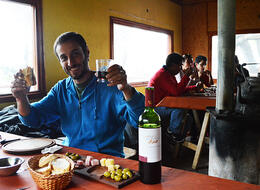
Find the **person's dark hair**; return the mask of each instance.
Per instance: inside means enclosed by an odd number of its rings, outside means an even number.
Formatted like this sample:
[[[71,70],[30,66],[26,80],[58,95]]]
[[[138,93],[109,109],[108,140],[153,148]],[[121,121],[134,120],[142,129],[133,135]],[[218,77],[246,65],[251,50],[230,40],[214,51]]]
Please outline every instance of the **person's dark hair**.
[[[66,32],[62,34],[55,40],[54,46],[53,49],[54,47],[54,52],[57,57],[58,57],[56,50],[57,46],[68,41],[74,41],[78,43],[81,47],[85,56],[89,56],[87,55],[86,55],[88,51],[88,49],[85,39],[79,34],[75,32]]]
[[[166,67],[170,67],[174,64],[180,65],[182,64],[182,60],[183,60],[182,56],[176,53],[171,53],[173,54],[169,54],[167,57],[166,62]]]
[[[235,55],[234,60],[235,65],[239,65],[239,61],[237,55]]]
[[[190,59],[193,60],[193,58],[191,54],[185,54],[181,57],[183,57],[183,61]]]
[[[196,63],[200,63],[201,61],[205,61],[206,63],[207,59],[205,56],[200,55],[196,57],[195,62]]]

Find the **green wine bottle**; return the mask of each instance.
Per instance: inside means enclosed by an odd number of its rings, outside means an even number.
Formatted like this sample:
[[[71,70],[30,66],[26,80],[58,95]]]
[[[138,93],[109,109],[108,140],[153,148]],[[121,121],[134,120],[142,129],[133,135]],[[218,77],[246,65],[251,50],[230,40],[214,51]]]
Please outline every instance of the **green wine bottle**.
[[[145,109],[143,113],[139,118],[138,138],[139,152],[139,170],[141,181],[146,184],[155,184],[161,182],[161,120],[159,116],[154,109],[154,87],[145,87]]]

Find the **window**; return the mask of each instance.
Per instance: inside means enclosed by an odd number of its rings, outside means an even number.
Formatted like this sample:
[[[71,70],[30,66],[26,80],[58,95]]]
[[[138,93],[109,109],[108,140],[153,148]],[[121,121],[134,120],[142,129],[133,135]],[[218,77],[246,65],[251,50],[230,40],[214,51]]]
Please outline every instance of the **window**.
[[[33,86],[30,91],[29,98],[37,98],[42,97],[45,93],[44,67],[43,62],[43,54],[42,33],[41,10],[41,0],[34,1],[30,0],[0,0],[0,23],[1,27],[0,34],[0,53],[1,57],[0,66],[0,74],[1,78],[0,83],[0,101],[1,103],[14,100],[12,97],[10,87],[11,83],[14,79],[14,74],[27,66],[33,67],[36,77],[37,85]]]
[[[163,29],[143,24],[125,20],[119,18],[111,17],[111,57],[120,65],[125,69],[127,73],[128,81],[136,86],[145,86],[150,79],[165,63],[167,57],[169,53],[173,52],[173,31]]]
[[[249,33],[245,34],[236,34],[236,42],[235,53],[238,57],[239,61],[240,64],[247,63],[260,63],[260,33]],[[211,61],[212,65],[212,75],[215,80],[217,78],[218,62],[218,36],[213,34],[212,39],[212,57]],[[257,64],[253,65],[248,65],[244,68],[248,69],[250,76],[257,76],[257,73],[260,72],[260,64]]]

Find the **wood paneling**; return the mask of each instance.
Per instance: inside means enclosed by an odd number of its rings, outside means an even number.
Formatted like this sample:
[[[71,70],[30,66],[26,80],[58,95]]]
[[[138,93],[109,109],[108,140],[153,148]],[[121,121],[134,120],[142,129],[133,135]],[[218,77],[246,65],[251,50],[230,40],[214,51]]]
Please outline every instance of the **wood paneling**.
[[[206,42],[208,41],[207,18],[207,3],[201,3],[199,4],[198,4],[183,6],[183,54],[188,53],[192,54],[193,58],[194,58],[199,55],[202,55],[207,56],[208,54],[208,46]]]
[[[211,40],[210,35],[217,32],[217,1],[211,0],[198,1],[190,0],[184,0],[183,2],[183,49],[183,53],[189,53],[196,57],[199,53],[209,58],[209,69],[211,68],[210,65],[211,49],[209,40]],[[236,32],[239,33],[239,31],[248,31],[255,30],[260,28],[260,0],[236,0]]]
[[[260,0],[237,0],[236,15],[236,30],[240,30],[251,29],[260,28]]]

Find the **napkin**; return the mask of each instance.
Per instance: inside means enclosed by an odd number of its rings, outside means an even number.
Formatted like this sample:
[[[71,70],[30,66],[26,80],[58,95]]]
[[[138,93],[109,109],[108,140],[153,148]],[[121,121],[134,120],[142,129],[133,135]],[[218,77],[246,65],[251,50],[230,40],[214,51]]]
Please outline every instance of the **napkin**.
[[[62,149],[64,147],[57,145],[56,145],[49,147],[45,148],[42,150],[41,151],[42,154],[51,153],[55,153],[57,151]]]

